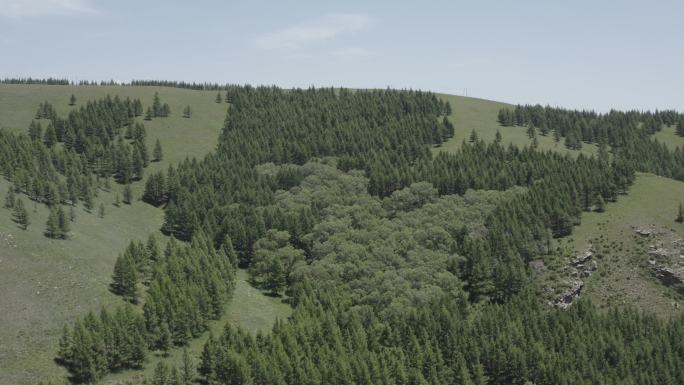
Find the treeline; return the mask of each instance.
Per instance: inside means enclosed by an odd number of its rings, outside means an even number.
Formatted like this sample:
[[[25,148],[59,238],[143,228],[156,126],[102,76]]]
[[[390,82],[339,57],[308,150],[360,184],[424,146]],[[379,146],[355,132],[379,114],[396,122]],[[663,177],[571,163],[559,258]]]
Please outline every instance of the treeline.
[[[146,243],[132,242],[117,260],[113,276],[112,290],[129,301],[136,303],[139,289],[144,286],[146,294],[142,315],[129,305],[117,308],[113,316],[104,309],[99,318],[89,313],[83,320],[77,320],[71,328],[65,327],[59,343],[59,352],[56,361],[68,369],[73,382],[88,383],[96,381],[107,373],[130,368],[141,368],[149,351],[161,351],[166,352],[176,346],[183,346],[207,330],[209,321],[217,319],[223,314],[225,303],[233,291],[236,258],[228,239],[218,251],[202,234],[196,234],[190,244],[180,244],[171,239],[167,244],[165,250],[161,252],[155,238],[151,236]]]
[[[679,135],[684,135],[684,115],[675,111],[669,110],[651,112],[631,111],[623,112],[614,110],[606,114],[601,114],[591,111],[579,111],[548,107],[526,105],[522,106],[518,105],[514,109],[504,108],[499,111],[498,120],[503,126],[528,126],[538,129],[542,135],[547,135],[551,129],[557,138],[564,137],[566,147],[573,149],[581,148],[582,142],[607,145],[616,153],[622,154],[637,171],[649,172],[684,181],[684,151],[679,147],[672,152],[665,145],[652,138],[651,135],[661,130],[665,126],[675,126]]]
[[[8,78],[0,79],[0,84],[49,85],[88,86],[144,86],[167,87],[188,89],[195,90],[208,90],[223,91],[240,86],[231,84],[223,84],[204,82],[193,82],[154,80],[132,80],[129,82],[123,82],[111,80],[103,81],[84,80],[74,81],[64,78],[34,78],[28,77],[26,78]]]

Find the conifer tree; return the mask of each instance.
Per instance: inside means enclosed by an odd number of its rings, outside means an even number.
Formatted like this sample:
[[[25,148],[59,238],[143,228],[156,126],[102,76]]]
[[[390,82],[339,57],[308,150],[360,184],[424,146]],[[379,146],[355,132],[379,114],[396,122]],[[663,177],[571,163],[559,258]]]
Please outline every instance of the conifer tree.
[[[676,218],[676,222],[680,223],[684,223],[684,209],[681,203],[680,203],[678,207],[678,213]]]
[[[30,221],[27,210],[26,210],[22,200],[17,198],[15,205],[14,203],[12,219],[24,230],[26,230],[30,224]]]
[[[221,92],[218,92],[216,96],[215,101],[217,103],[222,103],[222,96]]]
[[[191,118],[192,112],[190,107],[188,104],[183,111],[183,117],[186,118]]]
[[[157,139],[153,150],[153,160],[156,162],[161,161],[163,158],[163,154],[161,145],[159,139]]]
[[[104,218],[105,214],[105,207],[103,203],[101,203],[99,207],[98,213],[100,217],[100,218]]]
[[[500,144],[502,141],[502,136],[499,130],[497,129],[495,136],[495,142]]]
[[[132,196],[132,190],[130,184],[126,184],[124,187],[123,194],[123,202],[130,205],[132,202],[133,197]]]
[[[478,140],[478,136],[476,131],[473,129],[471,131],[469,139],[470,143],[473,143],[477,141]]]
[[[61,231],[58,212],[56,207],[53,207],[50,211],[46,224],[45,235],[50,238],[56,239],[61,237]]]
[[[135,262],[128,256],[125,254],[118,257],[115,263],[111,287],[114,293],[121,296],[128,301],[132,303],[137,303],[138,299],[137,284],[137,273],[135,267]]]
[[[73,206],[73,205],[69,207],[69,219],[72,223],[75,220],[76,216],[75,210]]]
[[[76,98],[74,94],[71,94],[69,101],[69,104],[70,106],[74,106],[76,103]]]
[[[162,107],[160,99],[158,92],[155,92],[151,112],[153,117],[160,117],[162,113]]]
[[[70,230],[70,221],[66,214],[61,206],[57,206],[57,221],[59,229],[59,235],[61,239],[66,239]]]
[[[192,385],[194,381],[194,377],[195,370],[193,361],[187,350],[187,348],[183,348],[182,362],[181,371],[181,385]]]
[[[5,197],[4,206],[5,208],[9,209],[14,208],[15,203],[16,199],[13,187],[10,187]]]
[[[149,121],[152,120],[153,116],[153,113],[151,108],[149,106],[148,109],[146,111],[144,119]]]
[[[29,137],[34,141],[38,141],[42,139],[42,128],[40,123],[38,122],[32,121],[29,126],[28,133]]]
[[[57,144],[57,138],[55,129],[53,124],[50,122],[47,127],[44,133],[43,140],[44,144],[48,147],[52,147],[56,142]]]

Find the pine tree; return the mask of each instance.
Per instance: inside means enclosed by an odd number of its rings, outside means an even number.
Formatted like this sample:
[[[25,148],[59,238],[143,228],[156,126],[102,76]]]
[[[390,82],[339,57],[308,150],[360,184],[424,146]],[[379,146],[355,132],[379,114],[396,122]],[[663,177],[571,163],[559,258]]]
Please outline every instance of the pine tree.
[[[172,336],[167,323],[163,321],[161,328],[159,338],[157,345],[158,349],[163,351],[163,355],[166,357],[168,355],[173,343],[172,340]]]
[[[495,136],[495,142],[500,144],[502,141],[502,136],[499,130],[497,129]]]
[[[160,117],[162,112],[162,107],[160,99],[158,92],[155,92],[155,93],[153,101],[152,108],[151,112],[153,117]]]
[[[148,109],[146,111],[144,119],[149,121],[152,120],[153,116],[153,113],[151,108],[149,106]]]
[[[192,385],[194,381],[194,364],[186,348],[184,348],[182,357],[181,378],[181,385]]]
[[[536,136],[536,130],[534,126],[535,125],[529,124],[528,128],[527,129],[527,134],[530,139],[531,139]]]
[[[76,98],[74,94],[71,94],[69,101],[69,104],[70,106],[74,106],[76,103]]]
[[[221,92],[218,92],[216,96],[215,102],[218,103],[222,103],[222,96]]]
[[[192,112],[190,107],[188,104],[183,111],[183,117],[186,118],[191,118]]]
[[[4,207],[8,209],[14,208],[15,203],[16,199],[13,187],[10,187],[5,197]]]
[[[70,230],[70,221],[66,214],[60,205],[57,208],[57,222],[59,229],[59,234],[61,239],[66,239]]]
[[[120,199],[120,194],[117,192],[115,196],[115,200],[114,204],[116,207],[120,207],[121,202]]]
[[[61,231],[59,222],[59,218],[56,207],[53,207],[50,211],[50,213],[47,220],[46,225],[45,235],[50,238],[56,239],[61,237]]]
[[[470,134],[469,141],[472,143],[476,142],[478,140],[478,136],[475,130],[473,129]]]
[[[130,205],[132,202],[132,190],[130,184],[126,184],[124,187],[123,194],[123,202]]]
[[[94,206],[94,199],[92,189],[88,187],[86,187],[83,198],[83,204],[85,208],[88,212],[91,212]]]
[[[596,208],[595,206],[595,211],[600,212],[604,212],[606,204],[605,201],[601,195],[599,195],[601,194],[597,195],[595,202]]]
[[[676,222],[680,223],[684,223],[684,209],[681,203],[680,202],[678,209],[678,214],[676,218]]]
[[[17,199],[14,205],[13,210],[13,214],[12,216],[14,221],[24,230],[26,230],[30,224],[30,221],[27,210],[26,210],[22,200],[21,199]]]
[[[138,298],[137,287],[137,273],[135,267],[135,262],[128,256],[125,254],[118,257],[115,263],[111,287],[114,293],[121,296],[128,301],[132,303],[137,303]]]
[[[163,158],[163,154],[161,145],[159,139],[157,139],[153,150],[153,157],[155,162],[161,161]]]
[[[57,138],[55,129],[53,124],[50,122],[47,127],[44,133],[43,140],[44,144],[48,147],[50,147],[57,143]]]
[[[99,207],[99,211],[98,211],[100,218],[104,218],[105,214],[105,207],[103,203],[101,203]]]
[[[28,134],[30,138],[34,141],[38,141],[42,139],[42,131],[41,124],[34,121],[33,120],[29,126],[28,133]]]
[[[161,112],[161,116],[164,117],[169,117],[171,114],[170,104],[165,103],[162,105]]]

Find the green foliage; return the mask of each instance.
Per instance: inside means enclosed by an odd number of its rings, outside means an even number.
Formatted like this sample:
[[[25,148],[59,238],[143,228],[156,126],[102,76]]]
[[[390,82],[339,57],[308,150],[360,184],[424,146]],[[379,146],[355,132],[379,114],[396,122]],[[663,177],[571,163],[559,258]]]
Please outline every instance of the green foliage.
[[[681,203],[680,203],[678,207],[678,213],[676,218],[675,221],[679,223],[684,223],[684,209]]]
[[[27,229],[30,224],[30,219],[27,211],[23,204],[23,200],[17,198],[13,205],[12,219],[24,230],[28,230]]]
[[[158,139],[157,138],[153,151],[153,160],[156,161],[161,161],[163,158],[163,154],[161,145]]]
[[[64,239],[68,238],[68,234],[70,230],[69,219],[64,211],[60,205],[52,208],[48,217],[46,224],[45,236],[55,239]]]

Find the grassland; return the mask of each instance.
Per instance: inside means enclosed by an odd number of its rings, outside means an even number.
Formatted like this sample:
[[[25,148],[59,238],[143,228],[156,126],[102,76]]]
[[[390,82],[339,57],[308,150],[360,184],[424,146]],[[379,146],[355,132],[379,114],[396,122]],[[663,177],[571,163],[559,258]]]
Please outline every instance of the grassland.
[[[620,196],[618,202],[608,204],[604,213],[585,213],[582,218],[582,224],[574,229],[572,236],[560,242],[560,246],[569,248],[574,256],[585,250],[590,244],[594,246],[598,258],[598,270],[587,279],[583,294],[588,296],[595,303],[603,307],[610,305],[630,305],[663,316],[683,311],[674,307],[672,302],[683,302],[681,298],[672,290],[661,284],[655,277],[648,265],[649,256],[646,250],[646,244],[635,232],[635,228],[653,227],[670,231],[680,237],[684,237],[684,225],[674,221],[679,203],[684,203],[684,183],[650,174],[639,174],[628,195]]]
[[[660,131],[654,134],[654,138],[663,143],[666,144],[669,149],[673,150],[677,147],[684,147],[684,137],[677,135],[675,126],[668,126],[670,127],[665,127]]]
[[[283,302],[280,298],[276,298],[265,295],[248,283],[248,273],[244,270],[238,270],[235,290],[231,302],[227,304],[225,313],[221,320],[210,323],[210,330],[215,336],[219,336],[225,324],[229,324],[240,327],[253,333],[269,331],[277,319],[285,319],[291,314],[291,307]],[[114,385],[130,382],[140,382],[145,378],[150,378],[157,363],[162,360],[182,367],[182,350],[177,349],[172,351],[169,357],[162,357],[158,355],[150,356],[144,369],[139,371],[127,371],[110,375],[102,381],[103,384]],[[186,349],[192,358],[195,365],[203,347],[210,334],[208,331],[201,337],[192,341]]]
[[[100,191],[95,200],[95,207],[104,202],[106,214],[102,219],[95,213],[88,213],[79,206],[76,210],[76,218],[71,227],[71,239],[64,241],[50,240],[42,235],[48,212],[44,205],[37,205],[22,197],[28,209],[32,224],[27,231],[20,230],[10,219],[10,211],[0,208],[0,337],[0,385],[34,383],[45,378],[60,378],[65,372],[52,363],[56,341],[62,326],[92,310],[119,303],[119,299],[107,290],[116,257],[130,240],[146,238],[150,233],[158,232],[163,219],[163,211],[136,200],[132,205],[114,206],[116,192],[121,190],[121,186],[111,182],[111,191]],[[163,161],[152,163],[146,172],[167,167],[189,157],[200,158],[215,148],[228,105],[214,103],[215,92],[156,87],[122,87],[15,85],[0,85],[0,127],[18,132],[26,130],[40,102],[47,101],[54,105],[60,115],[66,115],[71,108],[77,108],[85,102],[110,95],[122,97],[141,98],[145,107],[151,104],[155,92],[159,92],[161,100],[171,106],[172,116],[145,122],[150,152],[156,139],[160,139],[165,155]],[[181,110],[188,104],[194,112],[191,119],[181,117]],[[141,195],[143,183],[139,181],[132,186],[137,198]],[[10,185],[6,180],[0,180],[0,194],[4,195]],[[71,93],[77,97],[76,107],[67,106]]]
[[[482,99],[451,95],[439,94],[441,98],[450,102],[452,109],[452,113],[449,117],[455,129],[455,136],[438,147],[433,148],[433,152],[446,151],[455,151],[462,145],[463,141],[468,141],[472,130],[475,130],[479,138],[489,142],[494,141],[498,129],[502,136],[502,143],[506,145],[510,143],[518,147],[529,146],[532,142],[528,136],[526,127],[503,127],[497,121],[497,116],[499,109],[513,106],[509,104]],[[551,150],[575,154],[582,153],[589,155],[596,153],[597,149],[596,145],[583,143],[582,149],[578,151],[567,149],[562,142],[556,143],[551,135],[543,136],[538,134],[538,145],[540,150]]]
[[[100,191],[95,201],[96,208],[102,201],[107,209],[103,219],[78,207],[70,241],[52,241],[42,235],[47,215],[46,207],[31,203],[24,197],[33,224],[25,232],[10,220],[10,211],[0,208],[0,385],[28,384],[47,379],[62,379],[65,372],[52,362],[59,333],[63,324],[70,322],[89,311],[120,303],[119,299],[108,291],[112,268],[117,255],[130,240],[143,238],[158,231],[164,216],[161,210],[136,200],[132,205],[112,206],[118,186],[113,182],[111,191]],[[172,116],[145,122],[150,150],[156,139],[160,140],[165,156],[163,161],[152,164],[145,172],[163,169],[188,157],[200,158],[215,148],[227,105],[214,103],[216,92],[157,87],[0,85],[0,128],[19,132],[26,130],[40,102],[49,101],[63,115],[87,101],[107,96],[141,98],[145,108],[151,104],[154,93],[158,91],[162,102],[171,104]],[[677,199],[684,197],[684,183],[641,174],[629,195],[621,197],[618,203],[608,205],[606,214],[585,214],[582,224],[564,246],[579,251],[598,233],[605,233],[613,242],[623,242],[626,251],[632,241],[629,225],[648,221],[673,227],[681,233],[684,229],[672,222]],[[604,275],[595,274],[587,283],[587,294],[602,304],[624,301],[664,314],[671,314],[670,293],[644,272],[643,266],[633,260],[632,254],[615,252],[615,263],[603,263]],[[453,111],[451,118],[457,135],[434,151],[449,151],[457,149],[474,128],[480,137],[490,142],[500,130],[504,143],[522,146],[531,144],[524,127],[501,127],[496,121],[498,109],[510,105],[486,100],[447,95],[440,95],[451,103]],[[217,335],[225,322],[239,325],[251,331],[268,330],[276,318],[286,318],[290,309],[278,299],[265,296],[246,282],[245,271],[240,271],[233,298],[222,320],[212,323],[212,329]],[[119,383],[148,375],[160,357],[151,357],[145,370],[119,373],[106,377],[105,383]],[[574,153],[549,137],[539,136],[539,148]],[[655,136],[669,144],[684,142],[666,129]],[[191,343],[189,351],[196,356],[207,335]],[[188,104],[194,112],[191,119],[183,118],[180,113]],[[7,190],[9,183],[0,179],[0,198]],[[595,152],[595,146],[585,144],[581,152],[588,154]],[[175,350],[167,360],[178,362],[181,352]],[[78,99],[75,107],[67,106],[71,93]],[[137,197],[142,193],[142,182],[133,185]],[[617,299],[613,293],[623,293]]]

